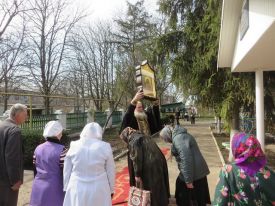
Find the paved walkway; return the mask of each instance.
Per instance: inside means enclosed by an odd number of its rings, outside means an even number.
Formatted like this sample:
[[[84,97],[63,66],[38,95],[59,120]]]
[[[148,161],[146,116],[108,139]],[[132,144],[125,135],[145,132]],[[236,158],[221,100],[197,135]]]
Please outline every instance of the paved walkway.
[[[211,199],[213,199],[214,193],[215,188],[219,172],[222,165],[218,151],[214,140],[211,134],[209,127],[209,122],[198,122],[197,121],[195,125],[191,125],[190,122],[180,122],[188,131],[190,133],[194,136],[207,163],[210,170],[210,175],[208,175],[208,181],[210,192]],[[19,193],[19,197],[18,206],[24,206],[28,205],[29,201],[32,183],[33,175],[32,171],[25,171],[24,184],[21,188]],[[169,160],[168,161],[169,177],[171,194],[175,194],[175,182],[178,175],[178,169],[174,158]],[[116,167],[117,171],[127,165],[126,158],[120,158],[122,159],[116,162]],[[157,140],[159,147],[170,147],[170,145],[160,140]]]

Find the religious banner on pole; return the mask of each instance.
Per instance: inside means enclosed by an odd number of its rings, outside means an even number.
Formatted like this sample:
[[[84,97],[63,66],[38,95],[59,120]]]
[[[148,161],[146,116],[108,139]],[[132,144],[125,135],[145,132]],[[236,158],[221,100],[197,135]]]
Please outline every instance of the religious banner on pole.
[[[156,90],[155,73],[154,69],[151,67],[147,60],[146,60],[142,62],[142,64],[136,67],[136,81],[137,87],[138,89],[142,89],[144,93],[144,98],[150,100],[156,100]]]

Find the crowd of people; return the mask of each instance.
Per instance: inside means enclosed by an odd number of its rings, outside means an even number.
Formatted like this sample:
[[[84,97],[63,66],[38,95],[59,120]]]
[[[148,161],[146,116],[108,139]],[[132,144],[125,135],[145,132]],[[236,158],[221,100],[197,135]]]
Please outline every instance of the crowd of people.
[[[207,176],[211,173],[194,137],[183,127],[179,123],[178,119],[174,122],[173,116],[165,125],[161,125],[160,118],[159,102],[155,101],[146,111],[141,101],[145,95],[141,90],[136,93],[130,104],[122,122],[119,137],[126,143],[128,150],[127,157],[128,161],[129,181],[130,186],[150,191],[151,199],[150,206],[168,206],[170,195],[169,178],[167,160],[153,138],[157,134],[163,140],[171,144],[171,153],[177,162],[179,173],[175,183],[176,188],[175,195],[177,206],[189,206],[193,205],[204,206],[211,204]],[[30,206],[62,206],[83,206],[87,205],[106,206],[112,205],[112,200],[115,190],[115,166],[112,149],[110,144],[102,140],[103,131],[100,125],[95,122],[88,123],[83,129],[78,140],[72,141],[69,148],[64,147],[61,143],[63,128],[59,121],[51,121],[46,124],[43,133],[45,142],[37,146],[33,154],[34,177],[30,199]],[[266,166],[266,157],[261,148],[260,144],[254,136],[243,133],[236,133],[232,141],[232,152],[234,156],[234,162],[226,165],[222,168],[219,176],[214,199],[212,204],[216,206],[231,205],[261,205],[266,206],[275,204],[275,173]],[[19,125],[25,122],[27,118],[27,106],[20,104],[14,104],[10,110],[9,118],[0,123],[0,206],[17,206],[19,188],[23,183],[23,141]]]
[[[179,109],[177,106],[175,109],[175,113],[174,115],[176,124],[179,125],[180,123],[179,124],[179,120],[181,117],[181,112],[185,112],[182,114],[182,118],[186,121],[190,121],[191,124],[195,124],[195,120],[198,112],[197,113],[197,108],[193,105],[192,105],[187,109]]]

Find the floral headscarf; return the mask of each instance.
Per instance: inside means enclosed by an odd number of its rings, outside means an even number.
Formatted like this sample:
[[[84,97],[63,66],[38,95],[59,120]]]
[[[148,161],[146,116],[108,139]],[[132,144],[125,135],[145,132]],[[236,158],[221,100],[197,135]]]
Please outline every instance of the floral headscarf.
[[[129,144],[133,138],[133,134],[139,133],[140,134],[143,136],[145,135],[141,133],[141,132],[130,127],[125,128],[122,132],[121,131],[120,137],[125,143]]]
[[[265,155],[262,150],[260,144],[254,135],[250,134],[240,133],[238,133],[234,135],[232,142],[232,152],[235,159],[235,163],[241,168],[250,176],[252,176],[256,174],[266,163],[266,159]]]

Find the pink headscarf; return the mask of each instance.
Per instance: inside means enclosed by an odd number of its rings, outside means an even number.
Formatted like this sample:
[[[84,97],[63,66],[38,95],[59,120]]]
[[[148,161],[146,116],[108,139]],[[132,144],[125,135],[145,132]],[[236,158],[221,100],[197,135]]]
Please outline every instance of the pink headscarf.
[[[253,134],[248,134],[242,133],[238,133],[234,135],[232,142],[232,152],[235,159],[235,163],[241,168],[250,176],[254,176],[259,170],[260,169],[266,165],[266,159],[265,155],[262,150],[260,144]]]

